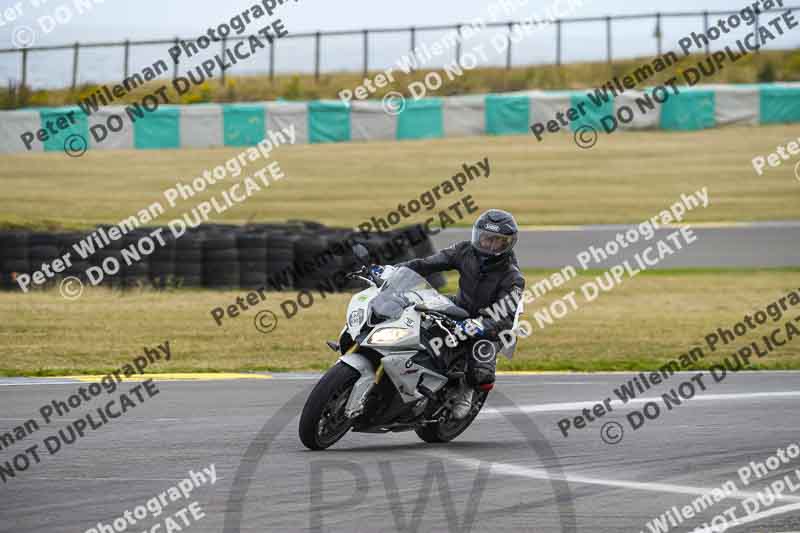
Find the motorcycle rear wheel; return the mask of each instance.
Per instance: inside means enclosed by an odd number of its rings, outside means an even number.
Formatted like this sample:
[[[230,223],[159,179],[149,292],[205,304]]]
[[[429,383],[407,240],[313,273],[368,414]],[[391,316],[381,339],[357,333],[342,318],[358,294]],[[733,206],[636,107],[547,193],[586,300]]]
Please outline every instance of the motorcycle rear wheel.
[[[415,429],[416,434],[424,441],[430,443],[439,443],[448,442],[456,438],[469,427],[482,408],[488,394],[488,391],[475,391],[472,407],[470,412],[465,418],[458,420],[451,420],[444,422],[438,422],[426,425],[419,428]]]
[[[323,450],[334,444],[343,437],[352,426],[352,422],[344,416],[346,404],[353,386],[360,376],[359,372],[342,362],[338,362],[327,371],[313,389],[305,403],[299,422],[299,437],[303,444],[311,450]]]

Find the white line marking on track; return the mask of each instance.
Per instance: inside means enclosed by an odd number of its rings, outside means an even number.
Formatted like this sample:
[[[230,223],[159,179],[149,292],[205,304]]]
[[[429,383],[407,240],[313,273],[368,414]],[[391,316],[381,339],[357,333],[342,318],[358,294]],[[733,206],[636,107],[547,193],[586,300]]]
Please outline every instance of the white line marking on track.
[[[564,381],[560,382],[554,381],[556,382],[540,382],[542,383],[537,382],[536,384],[543,384],[547,385],[552,384],[566,384],[573,385],[571,384],[580,385],[585,385],[589,384],[594,385],[604,385],[610,382],[605,382],[593,381],[589,382],[583,381]]]
[[[690,533],[721,533],[735,527],[757,521],[766,518],[798,510],[800,510],[800,504],[792,504],[779,507],[765,511],[753,514],[743,518],[737,518],[729,523],[724,524],[720,526],[712,526],[705,528],[701,527],[694,530]],[[796,533],[794,532],[783,532],[786,533]]]
[[[480,416],[499,416],[503,414],[549,412],[573,410],[580,410],[586,408],[592,409],[600,401],[584,401],[580,402],[569,402],[538,404],[531,404],[505,408],[487,408],[481,411]],[[748,400],[753,399],[770,399],[800,397],[800,391],[783,391],[778,392],[743,393],[739,394],[713,394],[699,395],[684,401],[688,403],[710,401]],[[660,401],[661,397],[634,398],[626,403],[614,399],[611,403],[612,408],[624,408],[636,404],[641,404],[651,401]]]
[[[510,476],[544,480],[558,480],[573,483],[590,484],[634,490],[702,496],[711,493],[712,488],[707,488],[661,483],[642,482],[604,479],[577,474],[567,474],[560,476],[551,476],[546,470],[539,468],[531,468],[507,463],[493,462],[442,452],[424,452],[423,455],[430,455],[457,463],[475,469],[488,462],[491,466],[491,471]],[[744,499],[757,497],[757,493],[741,491],[728,497],[734,499]],[[779,499],[791,502],[800,502],[800,497],[780,495]]]

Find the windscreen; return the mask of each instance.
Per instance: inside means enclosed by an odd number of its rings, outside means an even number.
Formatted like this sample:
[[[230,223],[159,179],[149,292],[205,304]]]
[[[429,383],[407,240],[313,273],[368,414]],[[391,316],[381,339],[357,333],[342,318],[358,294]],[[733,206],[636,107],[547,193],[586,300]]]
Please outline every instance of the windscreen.
[[[383,285],[379,293],[371,302],[372,311],[385,319],[398,319],[405,308],[421,303],[432,309],[443,309],[453,304],[429,284],[426,279],[414,271],[406,267],[401,267],[394,272]]]

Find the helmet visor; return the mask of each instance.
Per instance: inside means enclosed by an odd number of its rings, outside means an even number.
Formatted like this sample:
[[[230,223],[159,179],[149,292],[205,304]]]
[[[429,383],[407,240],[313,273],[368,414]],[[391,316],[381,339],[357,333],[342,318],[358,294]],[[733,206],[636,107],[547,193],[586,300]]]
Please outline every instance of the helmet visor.
[[[484,254],[493,255],[499,255],[507,252],[512,249],[516,239],[514,235],[505,235],[484,229],[477,228],[473,228],[472,237],[472,246]]]

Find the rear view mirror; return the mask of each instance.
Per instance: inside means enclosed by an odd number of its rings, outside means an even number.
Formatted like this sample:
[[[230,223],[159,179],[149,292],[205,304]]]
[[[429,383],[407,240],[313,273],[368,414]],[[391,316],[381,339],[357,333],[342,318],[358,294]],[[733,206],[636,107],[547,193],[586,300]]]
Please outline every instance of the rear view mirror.
[[[353,246],[352,250],[354,255],[361,263],[365,265],[369,265],[369,252],[367,248],[362,244],[358,243]]]

